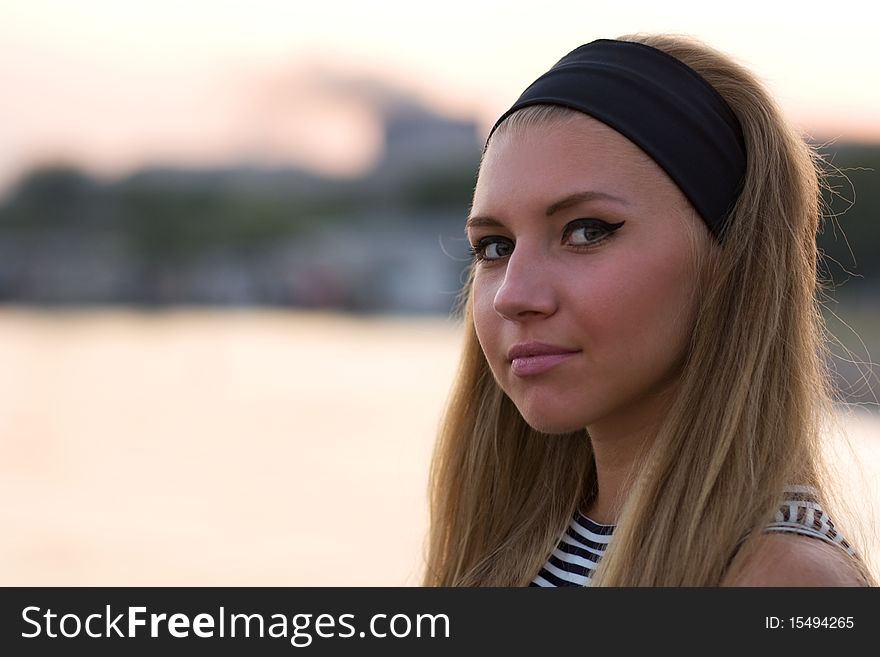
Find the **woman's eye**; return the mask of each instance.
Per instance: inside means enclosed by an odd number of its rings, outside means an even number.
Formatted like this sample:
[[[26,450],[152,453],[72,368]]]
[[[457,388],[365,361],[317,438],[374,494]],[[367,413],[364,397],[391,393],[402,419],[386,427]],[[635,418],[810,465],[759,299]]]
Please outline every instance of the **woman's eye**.
[[[476,245],[472,246],[471,250],[476,259],[486,261],[497,260],[507,256],[513,251],[513,245],[509,240],[496,237],[487,237],[478,241]]]
[[[605,241],[619,228],[626,222],[622,222],[612,224],[596,219],[582,219],[569,223],[563,231],[563,242],[568,245],[590,247]],[[514,248],[514,242],[509,238],[497,236],[487,236],[479,240],[471,246],[471,252],[475,260],[482,262],[496,261],[509,256]]]
[[[595,244],[602,240],[622,226],[624,222],[620,222],[615,224],[609,224],[603,221],[597,220],[583,220],[571,223],[566,230],[565,236],[570,244],[576,246],[581,245],[585,246]]]

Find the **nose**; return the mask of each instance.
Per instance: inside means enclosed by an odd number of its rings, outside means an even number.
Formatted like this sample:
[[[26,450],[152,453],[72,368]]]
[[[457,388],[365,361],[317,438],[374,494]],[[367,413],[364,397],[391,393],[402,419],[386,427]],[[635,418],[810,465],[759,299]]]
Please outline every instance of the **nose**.
[[[535,317],[552,315],[556,311],[557,305],[552,273],[541,256],[533,250],[529,251],[527,246],[520,242],[508,257],[502,282],[494,297],[494,307],[497,313],[508,320],[519,321]]]

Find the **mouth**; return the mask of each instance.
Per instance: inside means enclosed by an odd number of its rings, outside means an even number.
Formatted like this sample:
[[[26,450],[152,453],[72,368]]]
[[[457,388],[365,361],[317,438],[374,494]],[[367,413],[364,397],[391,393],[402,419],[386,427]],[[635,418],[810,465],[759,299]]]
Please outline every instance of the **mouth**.
[[[508,357],[513,374],[520,377],[527,377],[541,374],[568,360],[581,351],[580,349],[573,349],[565,347],[532,341],[515,345],[508,351]]]

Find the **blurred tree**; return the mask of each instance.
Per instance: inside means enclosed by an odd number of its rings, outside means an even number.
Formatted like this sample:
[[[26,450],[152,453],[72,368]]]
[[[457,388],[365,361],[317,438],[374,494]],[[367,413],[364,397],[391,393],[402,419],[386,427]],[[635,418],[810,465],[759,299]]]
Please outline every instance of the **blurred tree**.
[[[823,275],[845,290],[869,287],[880,292],[880,147],[872,145],[859,145],[851,144],[819,148],[826,161],[824,167],[827,173],[823,195],[825,218],[816,242],[825,257]]]
[[[47,164],[36,168],[27,173],[19,182],[6,206],[0,214],[0,221],[21,229],[42,229],[87,223],[89,218],[88,208],[94,204],[101,191],[93,180],[73,165],[65,164]]]
[[[250,267],[275,245],[291,239],[308,245],[312,231],[328,227],[361,226],[366,219],[377,224],[405,221],[408,226],[427,225],[438,219],[449,223],[449,235],[461,236],[465,211],[473,193],[478,162],[433,163],[396,177],[378,169],[358,179],[332,179],[293,169],[265,170],[244,169],[196,170],[149,169],[112,183],[96,181],[72,165],[60,163],[38,167],[25,175],[0,208],[0,251],[11,264],[0,268],[0,282],[13,298],[18,285],[25,301],[28,287],[16,282],[26,279],[27,261],[56,262],[60,253],[66,258],[64,267],[88,266],[95,256],[96,244],[119,244],[128,250],[118,262],[160,271],[167,265],[197,267],[205,253],[238,259],[240,267]],[[821,275],[844,293],[870,290],[880,294],[880,165],[880,145],[827,145],[818,147],[825,158],[828,176],[823,196],[828,211],[817,241],[822,254]],[[445,228],[430,227],[432,243],[438,231],[445,236]]]

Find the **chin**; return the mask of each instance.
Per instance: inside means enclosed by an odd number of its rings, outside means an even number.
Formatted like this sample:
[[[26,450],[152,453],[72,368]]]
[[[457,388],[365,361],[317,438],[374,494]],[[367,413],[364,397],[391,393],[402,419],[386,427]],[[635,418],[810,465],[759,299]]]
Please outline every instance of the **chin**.
[[[544,413],[527,413],[520,409],[520,412],[525,422],[535,430],[542,433],[551,435],[566,434],[578,431],[584,430],[586,425],[577,418],[569,416],[560,416]]]
[[[544,394],[534,395],[513,395],[505,391],[508,398],[514,405],[525,422],[536,431],[546,434],[566,434],[583,430],[589,423],[590,414],[583,412],[583,404],[569,399],[563,400],[557,394],[549,395]]]

